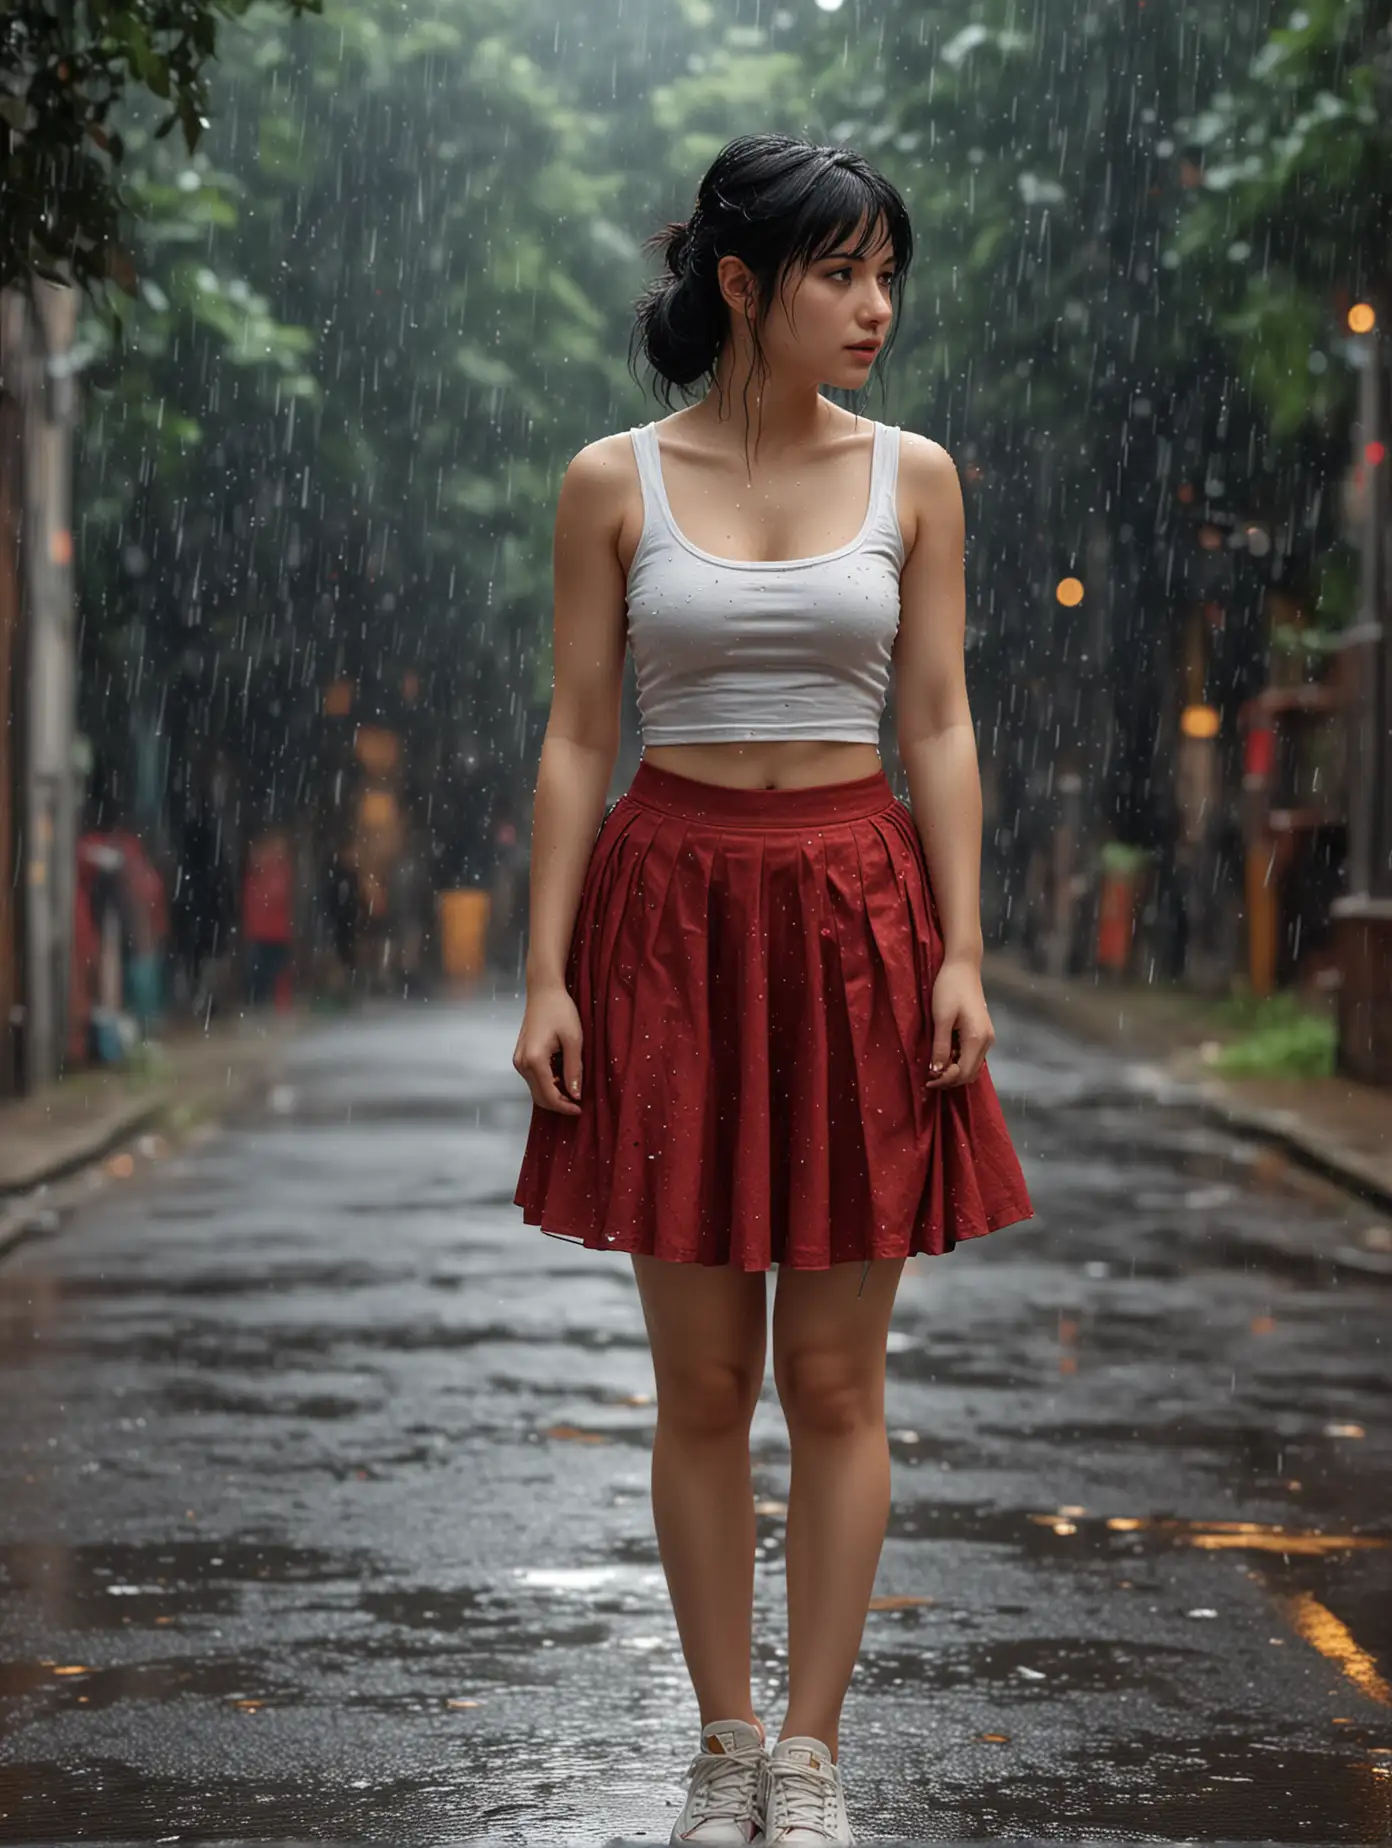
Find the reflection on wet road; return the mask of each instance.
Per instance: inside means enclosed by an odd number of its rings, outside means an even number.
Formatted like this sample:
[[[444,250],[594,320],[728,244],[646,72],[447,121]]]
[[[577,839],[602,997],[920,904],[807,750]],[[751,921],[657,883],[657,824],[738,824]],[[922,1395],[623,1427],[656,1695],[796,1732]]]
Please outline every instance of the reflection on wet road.
[[[364,1016],[305,1041],[263,1112],[106,1196],[0,1267],[0,1839],[667,1840],[696,1726],[656,1554],[646,1493],[653,1384],[630,1263],[527,1231],[510,1202],[527,1112],[509,1062],[519,1010],[502,1003]],[[993,1063],[1040,1214],[1037,1222],[906,1267],[888,1357],[895,1505],[841,1740],[852,1814],[862,1838],[1381,1842],[1392,1834],[1392,1478],[1387,1279],[1348,1262],[1373,1214],[1180,1112],[1138,1099],[1119,1064],[1011,1017]],[[784,1429],[770,1379],[754,1427],[759,1524],[756,1703],[773,1730],[781,1716]]]

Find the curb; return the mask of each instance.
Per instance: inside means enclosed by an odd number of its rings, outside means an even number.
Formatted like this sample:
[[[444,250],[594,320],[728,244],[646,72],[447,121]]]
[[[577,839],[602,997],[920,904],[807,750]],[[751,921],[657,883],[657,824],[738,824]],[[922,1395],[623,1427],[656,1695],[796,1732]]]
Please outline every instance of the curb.
[[[0,1208],[31,1193],[36,1188],[79,1171],[102,1157],[124,1138],[146,1128],[169,1107],[169,1097],[162,1091],[158,1095],[118,1106],[85,1137],[77,1139],[66,1153],[39,1159],[21,1179],[0,1186]]]
[[[170,1097],[163,1095],[122,1106],[88,1137],[65,1153],[35,1166],[20,1184],[7,1186],[0,1196],[0,1260],[35,1232],[53,1228],[57,1208],[34,1197],[40,1190],[77,1174],[94,1165],[123,1142],[155,1125],[169,1108]]]
[[[208,1120],[218,1121],[245,1101],[277,1069],[291,1039],[299,1036],[292,1034],[249,1058],[230,1084],[224,1078],[214,1089],[193,1083],[176,1071],[162,1078],[149,1095],[118,1104],[84,1136],[77,1137],[61,1154],[38,1159],[20,1182],[0,1189],[0,1261],[33,1234],[56,1230],[62,1210],[72,1202],[41,1197],[47,1188],[86,1172],[112,1152],[142,1133],[162,1129],[171,1142]],[[192,1120],[175,1127],[174,1120],[180,1109],[192,1109]]]
[[[1196,1106],[1229,1127],[1247,1136],[1282,1147],[1303,1165],[1381,1209],[1392,1211],[1392,1186],[1355,1153],[1310,1134],[1293,1114],[1239,1102],[1210,1080],[1191,1087]]]
[[[1294,1113],[1240,1102],[1219,1079],[1190,1079],[1177,1074],[1170,1063],[1172,1052],[1152,1046],[1148,1053],[1154,1065],[1167,1068],[1160,1079],[1143,1080],[1143,1088],[1154,1101],[1192,1108],[1235,1133],[1282,1148],[1303,1166],[1383,1211],[1392,1211],[1392,1185],[1356,1153],[1309,1131]],[[1093,1029],[1070,1008],[1069,998],[1046,984],[1052,982],[997,955],[988,958],[984,971],[986,985],[1008,1002],[1055,1025],[1076,1038],[1095,1044],[1118,1046],[1118,1035]],[[1119,1016],[1125,1012],[1125,990],[1115,993]]]

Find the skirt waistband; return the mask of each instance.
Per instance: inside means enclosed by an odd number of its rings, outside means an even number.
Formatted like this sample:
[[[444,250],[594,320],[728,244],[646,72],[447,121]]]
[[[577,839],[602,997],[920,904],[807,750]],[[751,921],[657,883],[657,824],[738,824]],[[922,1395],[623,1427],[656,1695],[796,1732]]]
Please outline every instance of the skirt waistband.
[[[687,821],[737,828],[772,829],[824,825],[867,818],[884,812],[897,801],[884,769],[864,777],[835,783],[774,790],[730,787],[690,778],[641,760],[624,799]]]

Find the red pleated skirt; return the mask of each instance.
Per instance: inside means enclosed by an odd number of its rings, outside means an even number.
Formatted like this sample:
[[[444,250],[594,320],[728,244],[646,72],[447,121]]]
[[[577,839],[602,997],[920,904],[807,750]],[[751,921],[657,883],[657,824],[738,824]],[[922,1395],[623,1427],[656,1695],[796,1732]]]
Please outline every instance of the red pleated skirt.
[[[566,978],[583,1026],[581,1112],[573,1117],[534,1106],[515,1197],[526,1223],[588,1247],[754,1271],[949,1252],[958,1241],[1033,1217],[1031,1203],[988,1071],[969,1086],[930,1092],[931,990],[943,945],[919,834],[883,772],[837,784],[777,791],[723,788],[643,764],[605,819],[591,852],[570,947]]]

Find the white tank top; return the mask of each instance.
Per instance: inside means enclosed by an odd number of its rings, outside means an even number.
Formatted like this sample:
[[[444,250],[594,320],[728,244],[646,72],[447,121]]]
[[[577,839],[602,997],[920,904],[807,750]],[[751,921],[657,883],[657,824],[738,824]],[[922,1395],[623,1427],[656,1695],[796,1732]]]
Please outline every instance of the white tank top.
[[[899,429],[874,423],[870,492],[865,518],[857,537],[834,551],[792,560],[743,561],[720,558],[694,545],[675,525],[663,482],[655,424],[631,430],[643,497],[644,523],[627,579],[628,640],[634,657],[643,743],[655,745],[724,740],[817,739],[877,744],[900,608],[900,576],[905,552],[896,509]]]

